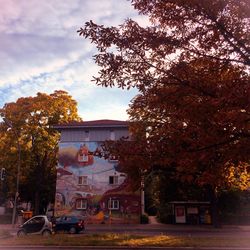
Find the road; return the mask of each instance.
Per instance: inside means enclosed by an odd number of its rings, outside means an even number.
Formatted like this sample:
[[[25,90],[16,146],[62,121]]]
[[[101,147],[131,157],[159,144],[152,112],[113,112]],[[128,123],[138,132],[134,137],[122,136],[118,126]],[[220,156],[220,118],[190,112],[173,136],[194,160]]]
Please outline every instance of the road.
[[[74,237],[81,237],[83,233],[85,235],[109,233],[124,233],[138,235],[145,235],[149,236],[165,234],[167,235],[187,237],[195,237],[199,238],[208,237],[215,237],[236,238],[250,238],[250,226],[241,227],[237,226],[225,227],[216,229],[212,227],[206,226],[192,226],[166,225],[152,225],[146,224],[148,225],[86,225],[86,231],[81,234],[74,235]],[[162,249],[171,250],[225,250],[250,250],[250,246],[248,247],[239,247],[235,248],[223,247],[215,247],[211,248],[201,247],[200,248],[196,247],[179,247],[175,248],[167,247],[162,248],[144,247],[141,248],[137,247],[136,248],[130,247],[88,247],[84,246],[78,247],[68,247],[59,246],[55,247],[47,246],[49,247],[39,246],[30,247],[24,246],[17,247],[13,246],[1,246],[1,240],[0,242],[0,250],[37,250],[41,249],[46,250],[80,250],[78,249],[87,250],[123,250],[127,249],[132,250],[136,250],[141,249],[146,250],[151,249],[158,250]],[[17,229],[9,229],[14,235],[16,230]]]
[[[159,226],[161,225],[155,226],[145,225],[133,226],[129,225],[119,226],[114,225],[110,227],[106,225],[107,226],[97,225],[99,226],[91,225],[87,225],[84,234],[111,233],[127,233],[131,234],[151,236],[163,234],[174,236],[191,237],[189,236],[200,237],[233,237],[250,238],[250,230],[241,230],[237,228],[221,228],[217,229],[210,227],[198,227],[200,226],[194,227],[184,226],[178,227],[178,225],[170,226]]]
[[[250,226],[224,226],[221,228],[214,228],[211,226],[205,225],[198,225],[194,226],[188,225],[180,225],[160,224],[156,225],[152,224],[125,224],[121,225],[113,224],[112,225],[106,224],[101,224],[95,225],[91,224],[87,224],[84,234],[90,234],[113,233],[127,233],[131,234],[152,236],[155,235],[164,234],[176,236],[186,236],[209,237],[227,237],[231,236],[249,238],[250,236]],[[14,235],[16,234],[17,228],[12,229],[11,225],[0,225],[0,229],[10,231]]]

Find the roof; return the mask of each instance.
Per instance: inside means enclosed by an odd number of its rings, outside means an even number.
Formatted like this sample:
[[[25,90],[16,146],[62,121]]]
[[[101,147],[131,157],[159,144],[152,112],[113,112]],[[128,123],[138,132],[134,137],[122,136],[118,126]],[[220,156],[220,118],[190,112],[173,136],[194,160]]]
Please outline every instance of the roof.
[[[72,173],[62,168],[58,168],[57,171],[58,174],[65,175],[72,175]]]
[[[77,122],[73,122],[62,124],[61,124],[54,126],[54,128],[59,130],[63,129],[80,128],[105,128],[124,127],[128,127],[129,123],[128,121],[113,120],[109,120],[107,119],[105,120],[97,120],[89,121]]]

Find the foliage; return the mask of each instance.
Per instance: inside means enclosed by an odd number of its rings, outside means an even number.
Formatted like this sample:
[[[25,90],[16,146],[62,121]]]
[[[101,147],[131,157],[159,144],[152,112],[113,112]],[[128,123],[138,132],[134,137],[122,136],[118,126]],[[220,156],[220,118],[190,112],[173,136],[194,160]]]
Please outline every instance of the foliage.
[[[143,139],[142,137],[140,141],[136,139],[128,140],[128,138],[121,138],[120,140],[114,141],[107,141],[103,143],[103,149],[106,155],[116,156],[119,161],[119,171],[129,173],[129,179],[133,179],[130,182],[130,188],[134,190],[138,190],[141,186],[141,179],[145,171],[151,167],[151,163],[146,149],[144,148],[148,146]]]
[[[250,148],[249,135],[249,120],[250,80],[249,73],[250,57],[249,20],[250,8],[247,0],[234,1],[226,0],[205,1],[193,0],[188,1],[180,0],[132,0],[132,4],[140,13],[148,16],[152,25],[148,27],[142,27],[133,20],[128,20],[118,27],[106,27],[96,24],[91,21],[85,23],[84,27],[78,30],[80,36],[90,39],[96,46],[98,54],[94,56],[96,64],[100,66],[99,76],[93,78],[97,85],[113,87],[127,88],[136,87],[140,93],[133,99],[128,112],[132,122],[131,131],[138,141],[128,150],[132,153],[128,158],[127,172],[134,176],[135,171],[132,166],[132,162],[138,162],[140,169],[135,177],[145,174],[144,170],[149,171],[149,166],[145,162],[151,163],[152,169],[155,165],[160,169],[166,169],[174,174],[179,180],[189,183],[194,183],[204,186],[209,185],[214,197],[217,191],[240,184],[241,176],[246,180],[249,176],[249,168],[242,167],[249,163]],[[120,155],[126,154],[126,146],[121,146]],[[238,185],[239,188],[247,188],[247,185]]]
[[[18,145],[20,145],[21,166],[20,169],[20,193],[19,198],[23,201],[27,202],[31,201],[36,213],[43,212],[49,202],[53,201],[54,198],[56,173],[55,168],[56,164],[57,146],[59,138],[59,133],[52,127],[57,124],[69,122],[75,120],[80,120],[77,113],[76,103],[68,93],[64,91],[56,91],[49,95],[43,93],[39,93],[34,97],[24,97],[20,98],[15,102],[7,103],[0,109],[0,113],[4,120],[1,124],[0,131],[2,139],[0,145],[0,159],[1,165],[6,167],[8,175],[7,176],[8,196],[13,197],[16,190],[16,185],[18,157]]]
[[[232,165],[228,168],[227,177],[226,177],[232,188],[238,188],[241,190],[248,190],[250,187],[250,165],[247,163],[239,163],[239,165]]]
[[[148,224],[149,222],[149,218],[147,214],[142,214],[140,218],[140,223],[143,224]]]
[[[250,221],[250,192],[245,190],[243,191],[237,189],[233,189],[228,191],[226,190],[222,191],[219,198],[218,202],[218,206],[220,210],[221,216],[221,221],[226,224],[242,224],[249,225]]]
[[[161,223],[170,224],[176,223],[175,222],[175,220],[174,215],[172,209],[173,211],[172,205],[171,205],[167,203],[163,204],[162,203],[160,207],[159,208],[158,214],[158,218]]]

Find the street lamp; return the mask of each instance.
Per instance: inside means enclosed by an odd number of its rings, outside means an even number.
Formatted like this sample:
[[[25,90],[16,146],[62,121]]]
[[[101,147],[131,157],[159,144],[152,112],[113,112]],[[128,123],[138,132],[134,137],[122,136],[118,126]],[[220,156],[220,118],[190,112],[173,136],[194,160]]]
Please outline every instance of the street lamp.
[[[17,141],[18,155],[17,171],[16,186],[16,191],[14,200],[14,204],[12,216],[12,226],[13,228],[15,224],[15,220],[17,208],[17,200],[19,193],[19,184],[20,174],[21,156],[21,151],[20,146],[19,139],[18,135],[16,131],[13,127],[12,123],[8,119],[4,118],[3,119],[6,125],[12,129]]]
[[[141,215],[145,214],[145,178],[143,174],[141,177]]]

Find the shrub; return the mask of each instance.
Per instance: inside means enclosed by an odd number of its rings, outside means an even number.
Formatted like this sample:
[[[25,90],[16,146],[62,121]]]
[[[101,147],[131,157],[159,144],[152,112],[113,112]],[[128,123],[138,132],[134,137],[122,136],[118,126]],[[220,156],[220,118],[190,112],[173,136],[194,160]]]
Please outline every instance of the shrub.
[[[147,214],[142,214],[140,218],[140,223],[143,224],[148,224],[149,223],[149,219]]]
[[[161,206],[158,211],[158,216],[159,220],[161,223],[170,224],[174,223],[174,217],[172,213],[172,208],[170,204],[165,204]]]

